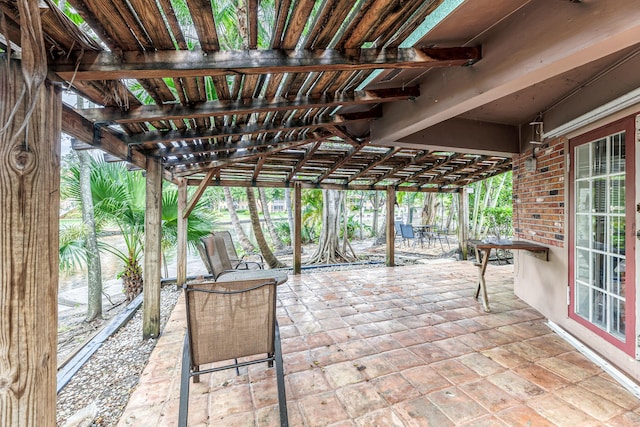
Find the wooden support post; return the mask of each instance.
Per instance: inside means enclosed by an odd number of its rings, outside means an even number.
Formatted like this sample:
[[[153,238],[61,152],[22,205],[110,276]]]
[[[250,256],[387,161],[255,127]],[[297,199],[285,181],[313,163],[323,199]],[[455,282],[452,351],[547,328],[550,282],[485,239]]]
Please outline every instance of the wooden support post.
[[[459,248],[462,260],[466,260],[468,256],[468,249],[467,240],[468,242],[469,216],[468,191],[466,187],[463,187],[459,192],[459,208],[458,212],[459,216],[458,221],[458,234]]]
[[[178,203],[177,226],[177,286],[180,287],[186,283],[187,271],[187,236],[188,218],[184,218],[184,213],[187,207],[187,180],[184,178],[180,178],[178,184]]]
[[[160,332],[160,291],[161,269],[161,228],[162,194],[162,167],[160,161],[154,158],[148,158],[146,172],[146,197],[144,263],[143,332],[143,339],[159,337]]]
[[[297,181],[294,185],[294,235],[295,239],[293,247],[293,270],[294,274],[301,274],[301,259],[302,247],[301,243],[302,239],[301,233],[302,229],[301,200],[301,184]]]
[[[396,192],[394,186],[388,186],[386,191],[387,195],[386,225],[386,265],[392,268],[395,264],[395,224],[394,226],[395,208]]]
[[[53,426],[56,422],[56,369],[58,309],[58,270],[60,142],[62,109],[61,96],[57,88],[45,84],[37,90],[35,100],[27,95],[23,98],[26,87],[19,61],[14,59],[9,62],[5,54],[0,56],[0,155],[0,426]],[[34,112],[28,117],[30,107]]]

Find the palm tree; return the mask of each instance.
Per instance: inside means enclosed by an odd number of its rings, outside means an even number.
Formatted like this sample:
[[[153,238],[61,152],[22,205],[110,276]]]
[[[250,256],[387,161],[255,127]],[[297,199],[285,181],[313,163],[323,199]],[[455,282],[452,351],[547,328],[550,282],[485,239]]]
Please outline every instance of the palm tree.
[[[175,186],[167,187],[163,190],[162,211],[162,241],[163,261],[166,269],[167,264],[166,259],[166,252],[171,248],[175,247],[177,243],[178,213],[178,191]],[[209,214],[206,205],[206,201],[201,199],[196,205],[189,216],[187,224],[187,243],[191,249],[198,250],[200,239],[210,234],[213,228],[214,220],[213,215]],[[203,261],[206,266],[207,262]]]
[[[129,172],[122,163],[107,163],[91,159],[91,190],[98,230],[108,224],[115,225],[124,239],[124,250],[100,241],[100,248],[116,256],[125,265],[119,276],[123,282],[123,288],[128,300],[132,300],[142,291],[143,281],[142,270],[140,262],[143,251],[143,245],[146,187],[144,178],[141,172]],[[171,243],[176,241],[177,229],[177,190],[169,188],[163,194],[163,229],[164,249],[168,248]],[[193,248],[201,237],[211,232],[213,220],[207,215],[203,204],[199,203],[192,212],[188,221],[187,240]],[[68,176],[63,178],[69,197],[80,200],[79,172],[78,167],[72,167]]]
[[[246,190],[247,198],[250,214],[251,222],[256,239],[261,252],[265,260],[268,264],[270,268],[280,268],[286,266],[278,260],[269,247],[264,236],[260,223],[256,202],[255,193],[253,187],[247,187]]]

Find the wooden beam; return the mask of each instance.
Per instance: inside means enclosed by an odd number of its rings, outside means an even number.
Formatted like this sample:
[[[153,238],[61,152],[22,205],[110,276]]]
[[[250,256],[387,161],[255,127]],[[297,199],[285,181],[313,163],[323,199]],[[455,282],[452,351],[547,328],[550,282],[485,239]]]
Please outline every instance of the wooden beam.
[[[262,150],[255,150],[252,152],[217,153],[200,160],[193,160],[188,163],[175,166],[172,169],[173,174],[178,177],[185,174],[189,175],[200,172],[207,171],[212,168],[218,169],[230,164],[238,162],[245,162],[263,156],[271,155],[280,151],[325,139],[323,138],[313,139],[279,144],[273,147]]]
[[[194,209],[205,190],[216,172],[216,169],[211,169],[207,174],[205,178],[201,181],[196,191],[192,197],[191,201],[189,201],[188,205],[183,214],[183,218],[186,219]]]
[[[62,131],[81,141],[87,141],[94,148],[100,149],[122,160],[133,164],[143,169],[146,167],[146,159],[143,154],[135,150],[130,150],[122,135],[118,135],[113,131],[100,126],[95,126],[92,121],[84,117],[70,106],[63,104],[63,108]]]
[[[50,68],[63,79],[68,81],[169,78],[178,78],[202,76],[239,75],[371,70],[380,69],[417,69],[469,65],[481,59],[481,47],[447,47],[445,48],[385,48],[295,50],[291,49],[220,51],[204,53],[200,50],[176,50],[105,52],[84,52],[82,56],[63,57],[50,63]]]
[[[186,283],[187,271],[187,241],[188,219],[188,215],[185,216],[187,205],[187,200],[188,196],[187,191],[187,181],[184,179],[178,179],[178,199],[177,230],[177,286],[180,287]]]
[[[326,95],[319,98],[312,98],[304,96],[299,96],[290,101],[282,98],[272,100],[262,99],[226,101],[213,101],[197,102],[191,105],[172,104],[135,106],[126,111],[113,107],[85,109],[79,110],[84,117],[91,121],[98,122],[130,123],[160,120],[179,120],[238,114],[249,114],[292,110],[342,106],[347,105],[372,104],[405,100],[419,96],[419,87],[414,86],[405,88],[391,89],[381,89],[362,91],[357,91],[352,95]]]
[[[236,151],[241,149],[248,150],[247,156],[254,149],[263,148],[284,143],[295,142],[300,142],[305,139],[297,136],[281,138],[242,140],[236,142],[232,141],[228,141],[223,143],[214,143],[204,142],[198,145],[193,144],[176,147],[170,147],[154,150],[150,150],[147,154],[159,157],[165,157],[191,155],[201,155],[211,153],[227,152]],[[170,159],[165,162],[166,166],[171,166],[190,162],[189,158],[184,160],[178,159]],[[311,136],[318,138],[327,138],[324,133],[314,133]]]
[[[22,98],[27,89],[19,61],[0,56],[0,96],[2,106],[0,110],[0,187],[0,419],[1,426],[55,426],[56,419],[56,342],[58,311],[58,255],[61,106],[61,96],[56,87],[43,85],[39,88],[33,105]],[[29,118],[28,110],[31,106],[33,112]]]
[[[239,187],[285,188],[293,184],[290,182],[271,181],[269,182],[253,182],[249,180],[219,179],[214,179],[207,183],[208,186]],[[300,183],[301,187],[305,189],[325,189],[344,190],[367,191],[386,191],[389,185],[360,185],[317,183],[301,181],[295,181]],[[443,188],[439,186],[425,187],[417,185],[398,186],[397,191],[423,193],[458,193],[459,187],[454,186]],[[201,179],[192,178],[187,180],[188,186],[198,186],[202,183]]]
[[[386,213],[386,267],[393,267],[395,264],[395,227],[394,223],[395,219],[395,209],[396,191],[394,186],[388,186],[386,189],[387,200]]]
[[[353,123],[362,120],[368,120],[373,117],[368,117],[364,118],[343,120],[344,118],[336,119],[320,120],[298,119],[288,120],[282,123],[243,124],[212,129],[194,129],[151,131],[140,134],[122,137],[130,145],[140,145],[142,150],[146,146],[154,146],[161,143],[166,144],[172,142],[182,142],[205,139],[219,138],[270,133],[286,132],[303,129],[312,130],[318,128]],[[144,154],[159,155],[164,155],[169,151],[165,149],[144,150]]]
[[[161,231],[162,209],[162,165],[157,159],[148,159],[146,168],[146,198],[144,252],[144,266],[143,273],[144,277],[143,316],[143,339],[156,338],[160,336],[160,314],[161,256]]]
[[[293,257],[293,270],[294,274],[301,274],[301,268],[302,260],[301,262],[302,246],[302,211],[301,188],[301,183],[297,181],[294,185],[294,228]]]

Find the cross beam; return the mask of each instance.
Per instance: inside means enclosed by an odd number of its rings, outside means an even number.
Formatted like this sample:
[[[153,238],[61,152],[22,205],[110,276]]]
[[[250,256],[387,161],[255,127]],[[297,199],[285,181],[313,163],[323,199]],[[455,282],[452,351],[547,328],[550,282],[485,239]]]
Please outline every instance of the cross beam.
[[[468,65],[481,59],[481,47],[447,47],[439,48],[386,48],[295,50],[252,50],[205,52],[197,50],[102,52],[84,52],[82,56],[58,59],[49,65],[62,79],[75,81],[88,80],[146,79],[161,78],[176,78],[238,74],[299,73],[337,71],[348,71],[401,68],[408,69]]]

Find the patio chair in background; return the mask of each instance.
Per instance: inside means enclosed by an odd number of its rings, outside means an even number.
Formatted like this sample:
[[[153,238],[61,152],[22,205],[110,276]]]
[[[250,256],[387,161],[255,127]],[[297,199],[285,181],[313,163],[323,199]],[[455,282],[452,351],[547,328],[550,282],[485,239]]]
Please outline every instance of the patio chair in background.
[[[414,248],[417,242],[417,239],[419,239],[422,247],[423,245],[423,241],[421,236],[416,237],[416,235],[411,224],[401,224],[401,232],[403,240],[408,246],[411,241]]]
[[[243,262],[252,262],[260,265],[260,268],[263,268],[264,263],[264,259],[262,255],[258,253],[245,254],[240,258],[238,254],[230,232],[228,231],[222,231],[213,233],[214,235],[221,236],[224,240],[228,256],[234,266]],[[257,257],[260,261],[251,260],[250,261],[249,257]]]
[[[186,426],[188,417],[189,383],[190,377],[197,383],[200,375],[235,368],[266,362],[270,368],[275,364],[281,426],[288,426],[283,364],[279,330],[276,318],[276,279],[255,279],[253,280],[209,282],[188,284],[184,285],[187,317],[187,328],[183,350],[179,414],[179,426]],[[231,362],[204,369],[199,367],[217,362]],[[266,356],[255,359],[257,355]]]
[[[219,235],[214,234],[203,238],[201,238],[209,268],[215,280],[225,273],[237,270],[262,269],[262,264],[250,261],[241,261],[234,264],[229,257],[224,237]]]

